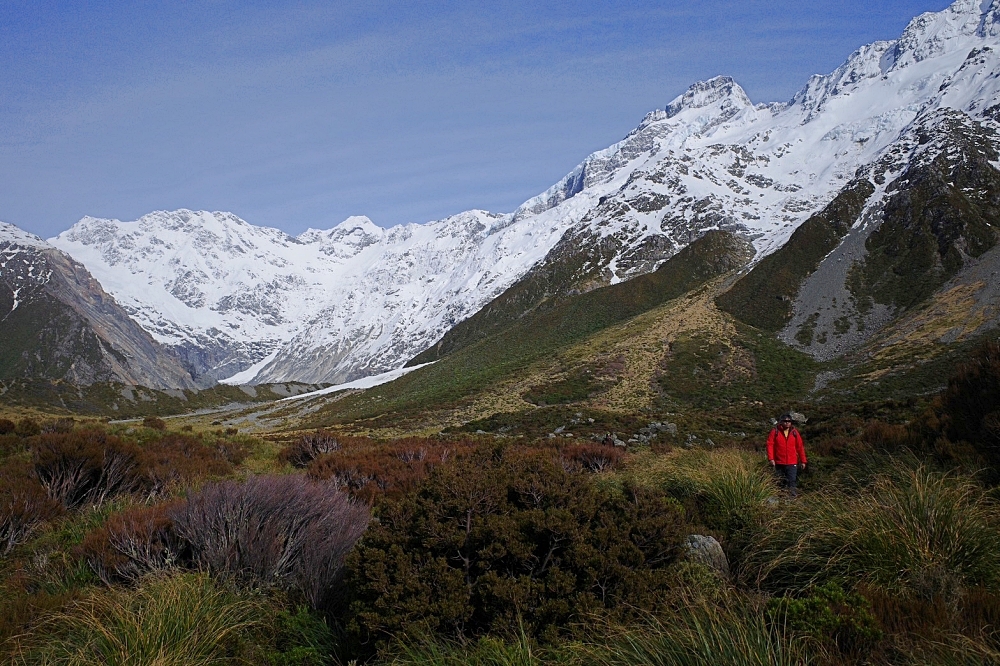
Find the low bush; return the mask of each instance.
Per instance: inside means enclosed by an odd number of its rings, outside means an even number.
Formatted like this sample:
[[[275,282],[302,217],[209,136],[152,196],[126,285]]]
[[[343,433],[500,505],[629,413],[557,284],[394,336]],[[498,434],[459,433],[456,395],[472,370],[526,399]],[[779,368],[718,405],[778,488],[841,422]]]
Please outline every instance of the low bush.
[[[146,443],[142,450],[145,474],[153,491],[161,492],[174,486],[201,478],[223,477],[233,472],[232,452],[221,446],[209,446],[201,438],[190,435],[170,433]]]
[[[226,482],[209,484],[170,511],[176,535],[189,545],[195,565],[224,578],[271,586],[299,593],[314,609],[328,606],[337,592],[336,585],[345,556],[367,527],[369,511],[329,484],[311,481],[301,476],[253,477],[242,483]]]
[[[348,579],[352,600],[346,626],[360,645],[384,644],[396,635],[440,634],[460,640],[487,635],[513,636],[523,629],[530,636],[550,641],[593,612],[626,615],[656,606],[668,589],[668,565],[675,560],[684,531],[681,508],[661,493],[628,486],[620,494],[596,489],[583,474],[568,473],[549,453],[483,447],[473,454],[438,468],[415,490],[399,498],[383,498],[369,531],[348,558]]]
[[[41,427],[35,419],[27,418],[22,418],[16,423],[15,430],[16,433],[19,437],[26,438],[35,436],[41,433]]]
[[[312,433],[308,433],[301,436],[291,444],[285,447],[279,454],[279,458],[297,468],[307,468],[311,462],[322,455],[337,451],[342,447],[338,436],[322,428]]]
[[[68,508],[74,508],[88,502],[99,504],[113,496],[138,490],[145,482],[141,450],[135,445],[99,429],[86,429],[65,433],[48,433],[39,436],[32,446],[35,474],[50,497]]]
[[[571,470],[583,470],[596,473],[613,470],[618,467],[624,457],[624,453],[621,448],[595,443],[585,442],[565,445],[561,448],[559,453],[564,464]]]
[[[0,473],[0,557],[5,557],[18,545],[26,541],[40,526],[58,515],[61,507],[48,496],[42,486],[31,475],[26,465],[6,461]]]
[[[330,481],[356,498],[370,503],[383,494],[397,495],[412,489],[435,467],[470,450],[474,445],[470,442],[460,440],[444,442],[438,440],[413,437],[382,443],[369,440],[358,440],[340,450],[319,456],[309,465],[308,474],[313,479]]]
[[[67,433],[72,431],[75,426],[75,420],[72,418],[59,418],[44,422],[40,427],[41,433]]]
[[[177,536],[171,514],[176,508],[176,504],[163,504],[147,507],[135,507],[114,515],[99,529],[87,535],[79,551],[97,576],[107,585],[118,583],[134,583],[148,574],[190,562],[190,550],[187,544]]]
[[[5,435],[15,433],[16,429],[16,424],[12,420],[4,418],[0,418],[0,435]]]
[[[166,422],[162,419],[155,416],[146,416],[142,423],[144,427],[160,431],[166,430]]]

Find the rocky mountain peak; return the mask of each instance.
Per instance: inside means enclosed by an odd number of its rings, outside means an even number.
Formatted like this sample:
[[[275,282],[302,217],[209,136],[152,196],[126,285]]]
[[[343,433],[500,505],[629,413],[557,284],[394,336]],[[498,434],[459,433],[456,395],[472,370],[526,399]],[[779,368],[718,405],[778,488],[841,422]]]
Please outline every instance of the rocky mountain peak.
[[[672,118],[687,110],[699,110],[714,107],[713,111],[731,117],[743,109],[753,106],[745,91],[729,76],[717,76],[707,80],[695,83],[686,91],[668,104],[665,111],[666,118]]]
[[[38,236],[22,230],[14,225],[0,221],[0,246],[8,246],[13,245],[27,247],[47,248],[51,246]]]

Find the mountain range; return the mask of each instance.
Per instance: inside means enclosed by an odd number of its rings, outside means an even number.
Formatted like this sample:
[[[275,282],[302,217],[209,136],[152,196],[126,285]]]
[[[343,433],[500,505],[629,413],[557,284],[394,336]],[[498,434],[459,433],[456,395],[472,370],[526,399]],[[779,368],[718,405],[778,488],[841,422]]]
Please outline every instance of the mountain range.
[[[1000,304],[997,245],[1000,216],[1000,0],[959,0],[945,10],[915,17],[899,39],[863,46],[830,75],[814,76],[786,103],[754,104],[731,77],[698,82],[660,110],[653,111],[619,143],[591,155],[555,185],[509,214],[469,211],[432,223],[380,228],[364,217],[353,217],[328,230],[310,230],[296,237],[219,212],[155,212],[131,222],[86,218],[46,243],[7,224],[0,227],[0,334],[25,341],[4,353],[1,379],[30,374],[83,384],[106,380],[164,388],[187,388],[215,383],[340,383],[446,357],[597,290],[674,270],[671,266],[700,267],[707,279],[744,267],[714,300],[720,310],[821,360],[842,357],[892,335],[950,344],[996,326]],[[676,276],[649,283],[696,286]],[[681,251],[706,237],[709,241],[685,256]],[[708,263],[704,247],[725,259]]]

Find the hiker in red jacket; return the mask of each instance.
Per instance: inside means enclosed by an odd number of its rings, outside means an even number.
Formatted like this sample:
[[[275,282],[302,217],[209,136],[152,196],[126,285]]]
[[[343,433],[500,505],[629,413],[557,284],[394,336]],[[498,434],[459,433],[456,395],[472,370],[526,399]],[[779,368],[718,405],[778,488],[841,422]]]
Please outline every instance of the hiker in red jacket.
[[[767,442],[767,454],[769,462],[779,475],[782,480],[784,486],[788,488],[791,496],[796,497],[797,475],[800,469],[804,470],[807,463],[803,440],[799,432],[793,425],[793,420],[790,414],[786,413],[780,417],[776,426],[769,434]]]

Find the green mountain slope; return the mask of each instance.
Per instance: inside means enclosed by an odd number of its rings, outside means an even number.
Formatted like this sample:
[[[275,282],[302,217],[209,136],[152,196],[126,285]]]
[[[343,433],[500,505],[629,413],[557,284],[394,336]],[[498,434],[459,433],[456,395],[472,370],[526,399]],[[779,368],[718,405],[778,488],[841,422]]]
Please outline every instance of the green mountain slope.
[[[388,385],[345,397],[317,413],[313,421],[342,421],[375,416],[389,411],[416,410],[457,404],[537,361],[614,325],[623,322],[693,290],[716,277],[740,269],[752,256],[752,249],[748,242],[728,232],[710,232],[667,261],[656,271],[625,282],[570,297],[551,307],[532,311],[480,341],[460,349],[432,365],[413,372]]]

